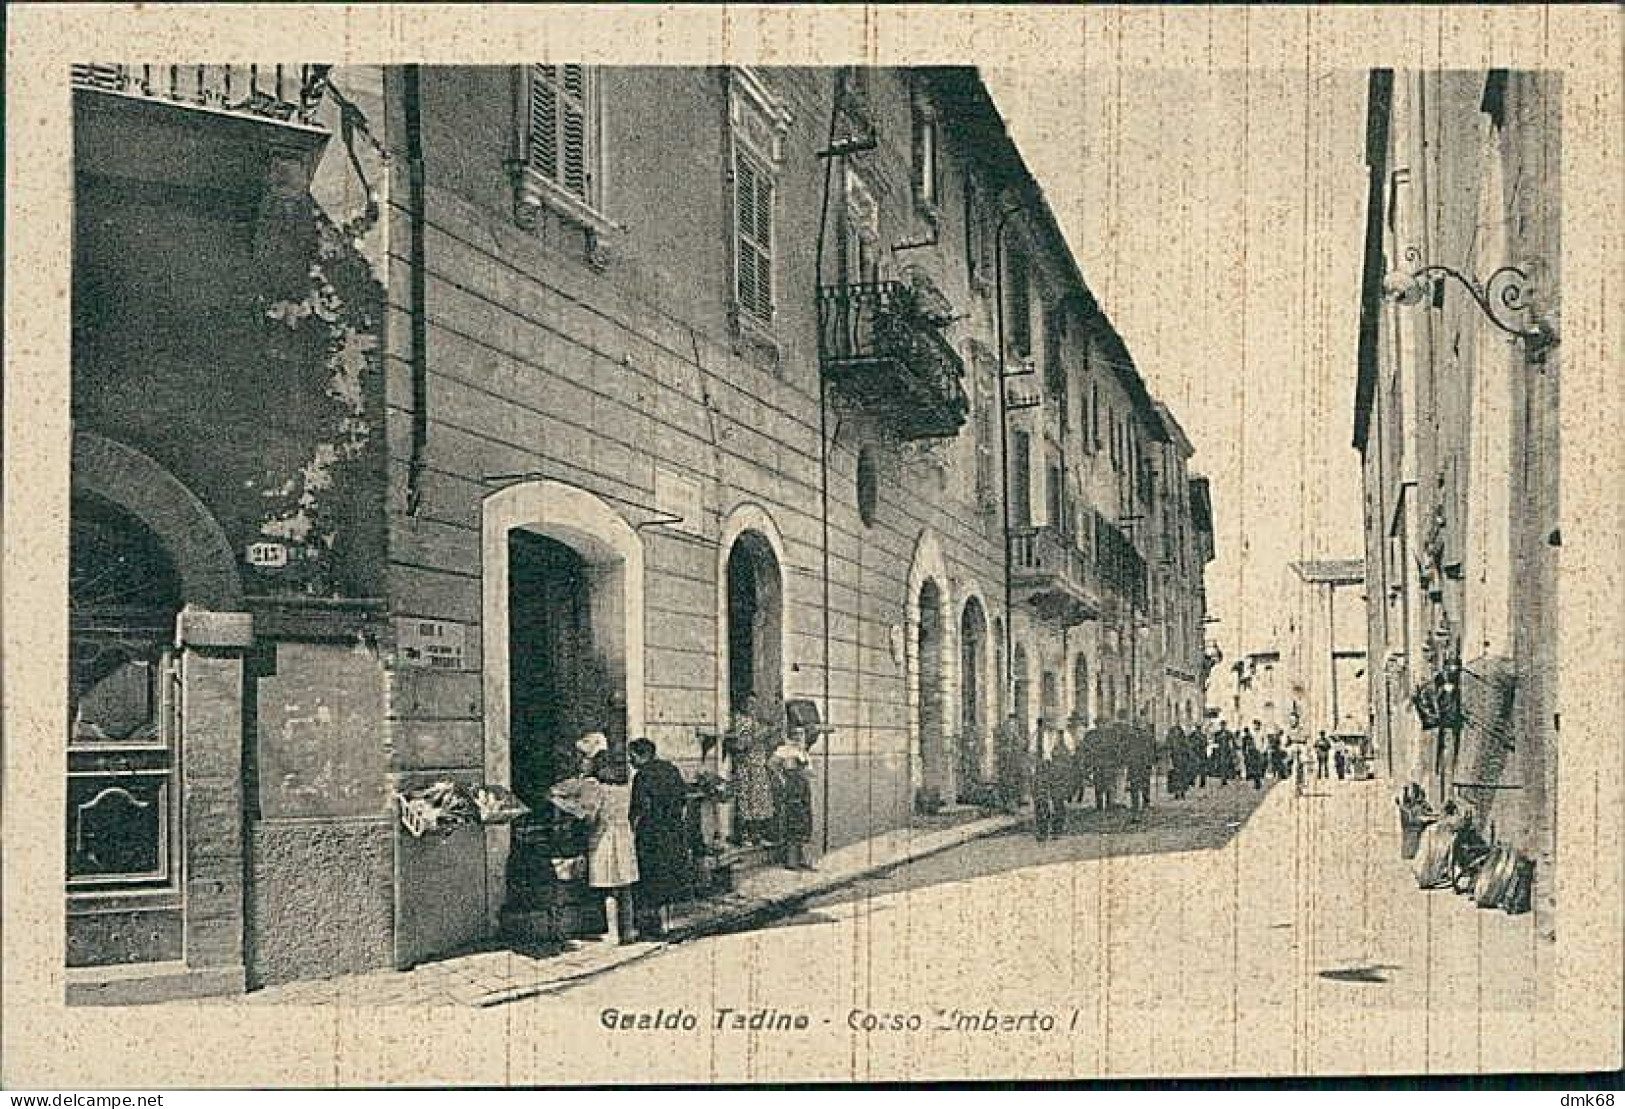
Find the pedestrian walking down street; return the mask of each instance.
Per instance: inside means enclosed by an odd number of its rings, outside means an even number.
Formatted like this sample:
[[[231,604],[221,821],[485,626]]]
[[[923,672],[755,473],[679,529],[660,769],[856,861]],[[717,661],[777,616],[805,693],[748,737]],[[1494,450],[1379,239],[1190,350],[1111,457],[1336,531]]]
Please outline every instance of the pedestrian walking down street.
[[[665,933],[667,907],[687,895],[690,872],[690,859],[686,816],[687,786],[679,770],[672,763],[658,758],[656,745],[647,738],[635,738],[627,747],[633,771],[630,815],[635,841],[639,880],[633,895],[637,910],[639,936],[657,939]]]
[[[1185,734],[1176,722],[1170,728],[1165,738],[1165,744],[1168,762],[1166,789],[1170,796],[1178,800],[1184,800],[1187,786],[1186,779],[1187,769],[1185,757]]]
[[[1153,734],[1149,725],[1137,721],[1128,726],[1127,735],[1125,765],[1129,786],[1131,811],[1138,815],[1151,807],[1151,786],[1156,756]]]
[[[1068,719],[1069,751],[1070,756],[1068,802],[1080,805],[1084,804],[1084,795],[1090,784],[1088,740],[1091,730],[1086,716],[1076,712]]]
[[[779,824],[777,831],[784,855],[783,862],[786,868],[794,870],[815,870],[806,855],[806,845],[812,837],[812,803],[810,777],[810,757],[805,745],[803,728],[792,728],[770,756],[769,767],[774,786],[775,807]]]
[[[1282,735],[1276,730],[1268,737],[1268,761],[1270,771],[1278,782],[1285,780],[1288,775],[1287,755],[1283,743]]]
[[[1122,747],[1120,723],[1115,721],[1103,724],[1086,733],[1080,762],[1088,774],[1092,783],[1097,813],[1109,811],[1113,806],[1113,783]]]
[[[1333,762],[1336,776],[1339,781],[1346,779],[1348,758],[1346,744],[1339,741],[1333,751]]]
[[[999,728],[996,749],[998,796],[1000,807],[1006,813],[1018,812],[1024,798],[1028,773],[1029,743],[1016,713],[1010,712]]]
[[[1047,721],[1039,720],[1037,732],[1038,749],[1034,765],[1033,790],[1035,836],[1041,841],[1064,832],[1066,798],[1072,783],[1072,761],[1066,749],[1059,730],[1051,728]]]
[[[1328,765],[1332,744],[1325,732],[1321,731],[1315,743],[1316,776],[1321,780],[1327,779],[1329,775],[1329,769]]]
[[[1296,794],[1301,796],[1304,791],[1308,773],[1309,748],[1307,743],[1294,734],[1287,745],[1287,754]]]
[[[1266,769],[1266,752],[1260,748],[1258,741],[1249,730],[1243,728],[1241,740],[1245,774],[1255,790],[1260,790]]]

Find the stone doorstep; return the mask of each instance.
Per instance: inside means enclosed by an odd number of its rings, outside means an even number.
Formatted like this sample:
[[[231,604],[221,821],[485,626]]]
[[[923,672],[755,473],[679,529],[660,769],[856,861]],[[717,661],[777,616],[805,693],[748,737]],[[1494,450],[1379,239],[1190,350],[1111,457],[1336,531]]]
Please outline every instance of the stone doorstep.
[[[843,869],[823,869],[797,876],[787,889],[755,894],[740,889],[717,902],[706,902],[674,923],[662,941],[606,948],[606,958],[572,966],[555,961],[569,956],[555,957],[544,965],[538,960],[538,970],[562,969],[568,965],[571,973],[489,993],[471,1002],[476,1007],[484,1008],[556,992],[603,972],[653,954],[673,944],[696,938],[763,916],[774,916],[812,897],[829,892],[873,874],[1006,829],[1019,823],[1020,817],[993,816],[981,821],[968,822],[922,836],[906,836],[897,851],[867,853]]]

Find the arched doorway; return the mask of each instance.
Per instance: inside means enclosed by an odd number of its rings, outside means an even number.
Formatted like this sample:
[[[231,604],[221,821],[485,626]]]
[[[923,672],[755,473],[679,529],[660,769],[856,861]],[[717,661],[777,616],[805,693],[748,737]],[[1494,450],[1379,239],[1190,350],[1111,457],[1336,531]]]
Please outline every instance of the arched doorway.
[[[532,817],[511,829],[495,825],[485,831],[489,925],[496,927],[512,876],[518,882],[549,869],[548,857],[554,850],[546,787],[576,771],[575,741],[586,731],[600,731],[619,741],[643,732],[644,595],[642,543],[633,527],[601,498],[567,483],[545,480],[519,483],[491,495],[483,504],[483,667],[486,779],[510,787],[532,808]]]
[[[920,588],[917,598],[916,625],[916,655],[919,673],[919,745],[921,784],[927,789],[934,789],[940,797],[946,797],[951,787],[945,749],[945,685],[943,667],[943,594],[935,581],[927,580]]]
[[[180,578],[160,539],[131,514],[98,496],[75,496],[70,509],[70,647],[67,815],[67,885],[71,895],[175,888],[180,859],[174,781],[177,735],[174,654],[175,620],[184,600]],[[69,963],[129,961],[130,948],[121,953],[94,946],[69,921]],[[167,944],[180,947],[179,929],[149,956],[160,959]]]
[[[242,808],[232,804],[186,812],[179,800],[208,768],[242,766],[242,651],[249,628],[232,546],[210,511],[186,486],[153,459],[123,444],[81,431],[73,436],[70,514],[69,647],[65,844],[67,965],[73,967],[184,962],[188,988],[202,993],[243,989],[243,886],[183,880],[201,860],[188,857],[189,820],[215,848],[208,867],[241,874]],[[190,720],[206,720],[208,725],[183,734]],[[108,984],[98,980],[86,988],[95,993]]]
[[[783,582],[780,565],[770,542],[760,531],[746,530],[732,543],[725,567],[725,636],[727,644],[727,701],[730,714],[752,713],[777,725],[782,723],[783,687]]]
[[[985,612],[979,599],[973,596],[963,606],[960,625],[961,685],[960,730],[956,771],[956,800],[964,801],[982,779],[983,756],[991,726],[985,678],[987,653],[987,624]]]

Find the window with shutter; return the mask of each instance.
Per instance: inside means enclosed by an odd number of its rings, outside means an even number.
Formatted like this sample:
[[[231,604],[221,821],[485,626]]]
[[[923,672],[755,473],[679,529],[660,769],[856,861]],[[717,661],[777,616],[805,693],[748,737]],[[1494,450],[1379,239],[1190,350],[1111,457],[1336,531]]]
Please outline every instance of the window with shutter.
[[[515,68],[515,151],[508,165],[515,178],[515,218],[523,228],[532,229],[544,207],[588,232],[588,257],[601,261],[605,256],[604,235],[621,229],[602,214],[599,81],[594,66],[534,64]]]
[[[741,309],[760,321],[769,322],[773,318],[772,231],[774,194],[775,190],[772,178],[744,154],[738,154],[735,165],[736,296]]]
[[[580,65],[533,65],[530,72],[528,167],[584,203],[595,204],[593,162],[595,129],[591,126],[592,96],[592,74],[588,67]]]
[[[731,212],[730,242],[732,302],[729,313],[730,325],[736,336],[750,340],[775,358],[778,345],[769,328],[775,317],[774,251],[777,174],[783,162],[792,115],[758,70],[732,66],[722,71],[729,105],[727,142],[724,155]]]

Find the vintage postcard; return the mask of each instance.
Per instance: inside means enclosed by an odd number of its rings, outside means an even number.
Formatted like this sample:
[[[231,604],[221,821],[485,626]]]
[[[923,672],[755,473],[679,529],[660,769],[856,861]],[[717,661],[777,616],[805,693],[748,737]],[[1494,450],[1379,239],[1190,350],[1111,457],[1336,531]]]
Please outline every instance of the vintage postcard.
[[[673,1084],[1442,1075],[1615,1070],[1621,1063],[1621,315],[1620,12],[1612,7],[1437,8],[17,5],[8,26],[5,479],[5,1082],[10,1088]]]

